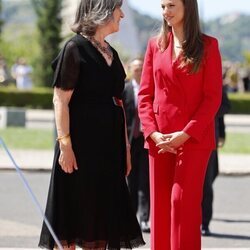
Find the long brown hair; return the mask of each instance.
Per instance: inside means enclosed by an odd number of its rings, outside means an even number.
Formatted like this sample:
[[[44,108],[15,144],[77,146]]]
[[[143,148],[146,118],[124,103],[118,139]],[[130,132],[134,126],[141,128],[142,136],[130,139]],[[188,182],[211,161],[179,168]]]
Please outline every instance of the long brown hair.
[[[190,73],[194,73],[198,72],[201,65],[204,52],[204,48],[201,29],[200,25],[197,0],[181,0],[184,5],[184,41],[182,44],[182,57],[181,61],[180,68],[187,66],[191,66]],[[169,35],[172,28],[168,25],[166,21],[163,16],[163,21],[162,26],[160,32],[158,36],[158,45],[160,50],[163,51],[168,47],[169,43]]]

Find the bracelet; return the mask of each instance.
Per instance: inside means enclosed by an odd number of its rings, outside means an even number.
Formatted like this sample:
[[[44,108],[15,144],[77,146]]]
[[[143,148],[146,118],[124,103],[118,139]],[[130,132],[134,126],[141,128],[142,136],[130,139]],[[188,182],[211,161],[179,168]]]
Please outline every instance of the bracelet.
[[[56,138],[57,141],[59,141],[65,138],[71,137],[70,136],[70,134],[66,134],[68,135],[61,136]]]

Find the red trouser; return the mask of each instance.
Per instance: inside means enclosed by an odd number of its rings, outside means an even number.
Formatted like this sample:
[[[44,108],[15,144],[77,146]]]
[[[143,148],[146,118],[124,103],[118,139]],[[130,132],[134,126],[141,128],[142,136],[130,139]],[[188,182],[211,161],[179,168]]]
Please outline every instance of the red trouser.
[[[157,155],[149,155],[150,165],[150,183],[151,213],[151,250],[201,250],[201,236],[200,232],[201,218],[201,206],[203,189],[203,185],[207,164],[211,150],[188,150],[184,147],[183,151],[178,151],[177,155],[168,153]]]

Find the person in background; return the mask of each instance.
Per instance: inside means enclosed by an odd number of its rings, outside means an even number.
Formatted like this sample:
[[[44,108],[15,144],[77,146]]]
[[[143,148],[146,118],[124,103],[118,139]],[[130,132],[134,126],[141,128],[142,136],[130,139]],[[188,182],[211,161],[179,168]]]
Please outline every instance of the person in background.
[[[18,65],[19,67],[19,62],[20,58],[16,58],[15,62],[14,63],[11,68],[11,76],[14,80],[16,85],[16,69]]]
[[[0,87],[3,86],[8,86],[11,80],[11,79],[8,68],[5,61],[4,57],[0,55]]]
[[[126,83],[123,95],[124,108],[125,110],[127,125],[129,141],[131,145],[131,157],[132,169],[130,174],[127,179],[128,179],[128,184],[132,199],[133,205],[135,210],[138,214],[140,224],[142,232],[150,233],[149,216],[150,208],[149,185],[149,169],[148,154],[148,150],[144,148],[144,137],[141,128],[140,121],[138,115],[137,103],[139,89],[141,77],[143,62],[142,58],[136,58],[129,64],[129,69],[131,76],[131,80]]]
[[[227,74],[228,80],[227,78],[228,84],[228,92],[232,92],[235,93],[239,91],[239,72],[238,65],[236,63],[232,63],[228,70],[227,69]]]
[[[126,179],[131,170],[130,153],[130,147],[127,136],[122,98],[126,75],[118,54],[105,39],[110,34],[118,31],[121,19],[125,16],[122,10],[122,0],[81,0],[77,11],[75,21],[71,29],[77,34],[68,40],[52,65],[55,72],[53,85],[54,89],[53,101],[54,105],[57,134],[57,140],[46,209],[45,213],[63,248],[73,250],[77,246],[86,250],[103,250],[107,249],[118,250],[122,248],[131,249],[145,244],[142,235],[140,227],[133,209],[127,184]],[[39,244],[43,248],[53,249],[58,247],[44,222],[43,224]]]
[[[28,90],[32,89],[32,81],[31,77],[32,71],[33,71],[31,66],[27,64],[26,60],[25,58],[21,58],[18,60],[18,64],[12,69],[12,74],[15,78],[16,82],[16,85],[17,89],[22,90]]]
[[[213,37],[202,34],[200,27],[197,0],[161,0],[163,23],[161,31],[159,35],[149,40],[145,57],[138,99],[139,116],[146,141],[146,146],[149,150],[151,213],[150,217],[151,227],[151,250],[201,250],[201,234],[200,230],[201,220],[201,206],[204,180],[208,161],[212,150],[216,147],[215,138],[214,118],[220,105],[222,89],[222,64],[217,40]]]
[[[209,159],[203,189],[202,212],[202,221],[201,232],[203,236],[210,236],[211,234],[209,227],[210,222],[212,218],[213,212],[213,196],[214,198],[213,184],[215,180],[219,173],[218,149],[224,146],[226,135],[224,119],[224,115],[230,111],[230,102],[227,93],[227,86],[223,85],[222,97],[222,101],[219,109],[216,115],[215,120],[215,129],[216,143],[217,147],[213,150]],[[226,70],[223,75],[223,79],[225,78]]]
[[[240,71],[241,73],[241,77],[243,84],[243,88],[244,92],[246,92],[250,91],[250,67],[246,65],[242,66],[242,67]]]

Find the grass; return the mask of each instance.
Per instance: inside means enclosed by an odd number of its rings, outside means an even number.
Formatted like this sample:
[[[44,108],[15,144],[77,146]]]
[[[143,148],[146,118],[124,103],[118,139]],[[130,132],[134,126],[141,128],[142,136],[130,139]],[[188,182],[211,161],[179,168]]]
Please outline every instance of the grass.
[[[53,129],[33,129],[17,128],[12,127],[5,129],[0,129],[0,136],[5,142],[9,148],[16,149],[53,149],[54,143],[54,133]],[[250,154],[250,133],[227,133],[226,143],[222,149],[220,149],[220,153],[227,153],[246,154]]]
[[[250,133],[230,133],[228,132],[226,136],[226,140],[225,144],[223,148],[218,151],[221,153],[227,153],[246,154],[250,154]]]
[[[19,128],[11,127],[4,129],[0,129],[0,136],[4,141],[9,148],[16,149],[43,149],[41,150],[49,149],[53,149],[54,143],[54,133],[53,129],[31,129]]]

